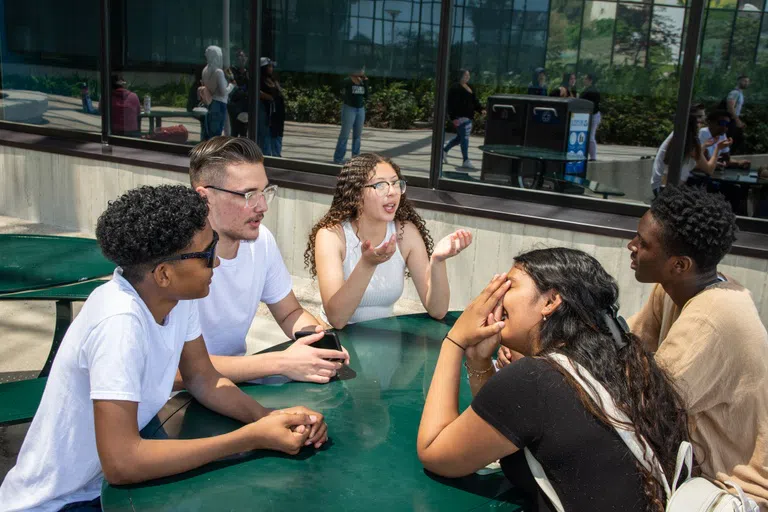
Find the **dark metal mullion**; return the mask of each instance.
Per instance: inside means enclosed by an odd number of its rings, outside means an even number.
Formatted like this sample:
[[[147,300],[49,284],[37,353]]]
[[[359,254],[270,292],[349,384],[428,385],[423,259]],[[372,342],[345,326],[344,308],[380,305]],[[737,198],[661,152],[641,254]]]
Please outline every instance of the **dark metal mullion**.
[[[250,80],[248,95],[248,133],[253,141],[257,141],[258,117],[258,106],[260,86],[260,67],[258,63],[260,59],[261,41],[262,8],[263,0],[250,0],[251,12],[249,27],[250,37],[250,42],[249,46],[250,58],[248,63]]]
[[[647,6],[649,14],[648,21],[648,26],[646,44],[646,58],[644,68],[648,69],[650,63],[652,23],[653,23],[655,8],[655,2],[650,4],[640,4],[644,6]]]
[[[431,154],[429,184],[429,188],[437,188],[441,172],[443,140],[444,136],[447,105],[448,72],[452,33],[452,20],[454,4],[454,0],[444,0],[441,5],[440,28],[438,42],[438,57],[436,69],[435,100]]]
[[[101,143],[106,146],[109,142],[111,123],[111,103],[110,98],[111,94],[110,65],[110,35],[109,24],[110,0],[101,0],[100,5],[100,23],[101,27],[100,34],[101,39],[100,62],[100,95],[99,106],[101,113]]]
[[[704,0],[691,0],[690,24],[685,43],[685,54],[679,76],[680,82],[678,93],[678,100],[675,117],[674,132],[679,136],[673,137],[668,150],[670,155],[667,176],[667,184],[677,184],[680,179],[680,173],[684,158],[688,157],[684,153],[685,141],[690,107],[693,91],[697,55],[701,38],[704,9]]]
[[[738,9],[733,12],[733,19],[729,39],[728,47],[727,52],[728,52],[726,60],[726,68],[729,69],[731,68],[731,63],[733,39],[734,33],[736,27],[736,23],[738,19]]]
[[[765,16],[766,16],[764,11],[760,13],[760,21],[758,33],[757,38],[757,42],[755,46],[754,56],[751,62],[755,65],[757,65],[758,56],[761,38],[762,34],[762,30]],[[0,76],[0,88],[1,86],[1,74]]]
[[[680,45],[678,52],[678,57],[676,66],[676,70],[679,74],[682,64],[682,58],[684,54],[684,49],[685,39],[683,38],[686,33],[687,28],[689,19],[689,15],[690,11],[687,4],[683,8],[684,12],[683,23],[681,34],[681,38]]]
[[[580,58],[580,54],[582,43],[582,39],[586,6],[586,0],[582,0],[581,16],[581,20],[579,30],[579,43],[577,49],[576,61],[575,68],[575,74],[576,72],[578,77]]]
[[[615,42],[616,34],[616,30],[618,22],[619,16],[619,9],[621,5],[617,0],[616,5],[616,13],[614,19],[614,25],[612,33],[611,44],[611,53],[609,62],[609,66],[613,66],[613,60],[615,51],[616,41]]]

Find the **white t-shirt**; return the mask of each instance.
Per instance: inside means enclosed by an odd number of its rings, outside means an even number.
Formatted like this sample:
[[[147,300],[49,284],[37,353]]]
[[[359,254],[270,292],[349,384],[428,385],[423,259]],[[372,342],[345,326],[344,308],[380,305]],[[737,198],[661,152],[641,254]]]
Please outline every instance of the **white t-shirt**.
[[[653,171],[650,182],[652,191],[660,188],[663,183],[663,178],[667,171],[667,165],[663,162],[669,145],[674,134],[674,132],[667,137],[659,148],[654,161]],[[690,175],[691,171],[696,168],[696,162],[693,158],[689,157],[683,163],[680,173],[680,183],[685,183]]]
[[[8,473],[0,489],[0,511],[57,511],[68,503],[95,499],[100,496],[103,474],[97,451],[92,400],[116,400],[138,402],[137,424],[141,430],[156,415],[169,398],[184,343],[198,338],[201,334],[196,301],[180,301],[167,317],[164,325],[158,325],[146,305],[131,285],[121,276],[119,267],[110,281],[93,292],[66,333],[53,365],[40,405],[28,431],[15,466]]]
[[[220,264],[214,271],[209,295],[199,301],[200,320],[205,343],[210,354],[234,356],[246,354],[246,336],[257,310],[259,303],[274,304],[286,297],[292,290],[291,277],[283,261],[273,235],[266,227],[261,226],[259,237],[254,241],[241,241],[236,257],[230,260],[220,258]]]
[[[727,97],[727,101],[735,101],[734,110],[737,117],[741,117],[741,113],[744,103],[744,95],[741,89],[735,88],[729,93]]]
[[[722,141],[727,139],[727,135],[723,133],[718,137],[713,145],[708,147],[704,147],[706,142],[713,138],[712,134],[708,127],[703,127],[699,132],[699,139],[701,143],[707,159],[711,158],[716,144]],[[728,146],[720,150],[719,155],[723,155],[729,153],[730,150]]]

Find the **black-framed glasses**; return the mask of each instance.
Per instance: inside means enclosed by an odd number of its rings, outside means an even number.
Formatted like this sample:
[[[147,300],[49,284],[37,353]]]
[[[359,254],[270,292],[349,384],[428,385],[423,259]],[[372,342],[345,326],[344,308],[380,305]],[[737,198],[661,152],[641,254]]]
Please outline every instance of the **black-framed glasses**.
[[[263,197],[265,201],[265,205],[269,205],[273,198],[275,197],[278,187],[277,185],[269,185],[262,191],[257,190],[246,192],[239,192],[230,190],[215,186],[206,186],[203,188],[217,190],[245,198],[245,208],[252,208],[256,207],[260,199]]]
[[[721,126],[727,127],[731,125],[731,122],[727,120],[720,120],[719,122],[718,120],[718,125]]]
[[[405,193],[407,183],[405,179],[399,179],[392,182],[382,181],[373,184],[365,185],[364,188],[373,188],[377,195],[383,197],[389,194],[390,188],[394,188],[398,192],[401,194]]]
[[[218,232],[213,231],[213,238],[212,242],[204,252],[195,252],[166,257],[157,262],[153,271],[155,270],[160,263],[174,261],[192,259],[207,259],[207,268],[213,268],[216,255],[216,247],[219,240]]]

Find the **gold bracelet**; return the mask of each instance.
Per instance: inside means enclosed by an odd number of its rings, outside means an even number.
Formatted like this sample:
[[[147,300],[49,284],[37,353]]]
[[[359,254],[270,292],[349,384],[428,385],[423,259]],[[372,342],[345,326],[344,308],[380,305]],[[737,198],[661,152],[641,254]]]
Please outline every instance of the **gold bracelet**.
[[[467,361],[464,361],[464,366],[466,369],[469,378],[480,376],[484,375],[494,369],[493,362],[489,367],[484,370],[473,370],[469,365]]]

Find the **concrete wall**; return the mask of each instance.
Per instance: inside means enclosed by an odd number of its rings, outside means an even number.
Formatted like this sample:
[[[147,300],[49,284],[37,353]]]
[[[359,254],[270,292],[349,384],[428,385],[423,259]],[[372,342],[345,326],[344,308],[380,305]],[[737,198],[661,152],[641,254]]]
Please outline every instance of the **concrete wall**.
[[[97,218],[109,201],[126,190],[141,185],[188,184],[186,175],[172,172],[0,146],[0,214],[58,226],[86,233],[93,233]],[[625,247],[628,240],[610,237],[433,211],[421,210],[435,241],[461,227],[469,229],[475,234],[472,246],[448,262],[448,271],[452,289],[451,308],[460,309],[479,293],[495,272],[508,271],[516,254],[531,248],[565,246],[581,249],[595,256],[618,281],[621,289],[622,314],[628,315],[638,310],[649,293],[649,286],[637,284],[629,265],[629,256]],[[275,235],[291,275],[299,277],[309,276],[302,260],[308,235],[313,224],[327,209],[331,201],[331,195],[282,188],[263,222]],[[768,319],[768,261],[744,256],[728,256],[720,268],[747,286],[752,292],[764,322]],[[405,299],[419,300],[411,281],[406,286]]]

